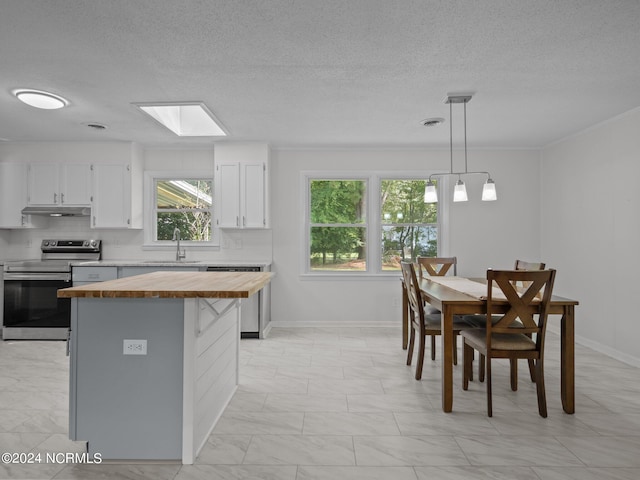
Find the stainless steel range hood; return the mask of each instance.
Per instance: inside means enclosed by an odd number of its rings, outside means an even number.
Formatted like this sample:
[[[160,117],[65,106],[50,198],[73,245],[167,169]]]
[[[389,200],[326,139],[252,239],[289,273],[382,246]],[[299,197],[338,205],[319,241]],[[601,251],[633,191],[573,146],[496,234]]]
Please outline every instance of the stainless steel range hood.
[[[52,205],[54,206],[32,206],[26,207],[22,210],[22,214],[27,215],[34,215],[58,217],[63,216],[90,216],[91,212],[91,207],[81,207],[59,206]]]

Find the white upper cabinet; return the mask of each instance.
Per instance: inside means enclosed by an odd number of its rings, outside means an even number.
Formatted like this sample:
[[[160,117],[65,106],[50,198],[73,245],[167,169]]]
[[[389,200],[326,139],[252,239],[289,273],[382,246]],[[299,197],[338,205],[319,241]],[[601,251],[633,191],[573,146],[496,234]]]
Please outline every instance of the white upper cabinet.
[[[215,145],[215,168],[214,177],[216,226],[223,228],[264,228],[269,227],[269,204],[268,200],[269,164],[269,147],[265,144],[225,144]]]
[[[35,205],[84,206],[89,206],[91,202],[91,174],[90,165],[86,164],[30,163],[28,169],[28,205]]]
[[[0,228],[10,229],[42,227],[47,225],[45,217],[36,217],[28,215],[23,215],[21,211],[27,205],[27,165],[24,163],[0,163]]]
[[[141,155],[134,149],[130,158],[124,159],[120,162],[108,163],[97,163],[91,166],[92,172],[92,185],[93,193],[91,207],[91,228],[142,228],[142,189],[143,163]]]

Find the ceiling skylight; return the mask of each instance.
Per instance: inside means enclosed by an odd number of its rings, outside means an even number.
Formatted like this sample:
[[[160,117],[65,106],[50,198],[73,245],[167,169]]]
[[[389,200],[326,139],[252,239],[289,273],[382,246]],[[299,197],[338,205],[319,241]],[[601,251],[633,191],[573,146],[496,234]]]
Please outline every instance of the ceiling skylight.
[[[177,102],[173,103],[135,103],[135,105],[158,122],[179,136],[226,136],[227,134],[224,129],[204,103],[198,102]]]

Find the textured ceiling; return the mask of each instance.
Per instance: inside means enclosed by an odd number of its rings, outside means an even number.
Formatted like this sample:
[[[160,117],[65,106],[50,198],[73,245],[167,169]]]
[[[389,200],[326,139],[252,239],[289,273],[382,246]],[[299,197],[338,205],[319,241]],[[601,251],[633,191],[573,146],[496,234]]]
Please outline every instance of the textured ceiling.
[[[474,93],[467,110],[469,147],[506,148],[538,148],[640,106],[640,1],[611,0],[432,1],[400,0],[103,0],[0,0],[0,138],[10,141],[136,141],[146,145],[199,145],[215,141],[210,138],[179,139],[134,108],[133,102],[168,101],[204,101],[230,133],[231,141],[265,141],[276,147],[298,146],[447,147],[449,107],[441,101],[449,93]],[[71,105],[60,111],[41,111],[21,104],[10,93],[19,87],[49,90],[69,98]],[[428,117],[446,117],[445,126],[425,129],[419,121]],[[461,111],[454,107],[454,135],[458,135]],[[93,121],[109,126],[101,133],[85,126]]]

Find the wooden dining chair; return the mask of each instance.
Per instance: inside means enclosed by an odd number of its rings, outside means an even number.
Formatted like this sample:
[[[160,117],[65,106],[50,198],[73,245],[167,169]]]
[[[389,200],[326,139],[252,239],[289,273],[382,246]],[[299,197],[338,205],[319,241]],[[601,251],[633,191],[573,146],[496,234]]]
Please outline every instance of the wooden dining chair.
[[[535,361],[535,379],[538,401],[539,414],[543,417],[547,416],[546,399],[543,368],[545,334],[548,315],[548,307],[551,297],[556,271],[551,269],[534,271],[516,270],[487,270],[487,316],[494,321],[486,322],[486,328],[463,329],[460,334],[463,340],[463,389],[467,391],[469,380],[472,374],[472,363],[473,353],[476,349],[486,360],[486,383],[488,416],[492,417],[492,387],[491,372],[492,358],[509,358],[511,365],[521,358]],[[504,305],[505,299],[494,296],[493,289],[496,285],[504,295],[508,304],[506,313],[498,313],[495,307]],[[519,282],[527,286],[523,289],[516,286]]]
[[[416,259],[416,264],[420,267],[418,272],[419,278],[423,278],[423,270],[430,276],[443,276],[447,274],[452,267],[453,269],[453,275],[457,275],[457,257],[430,257],[418,256]]]
[[[517,270],[527,271],[544,270],[546,264],[542,262],[530,262],[516,259],[514,269]],[[478,327],[483,328],[486,326],[486,315],[478,314],[480,315],[470,315],[464,317],[466,321]],[[518,376],[517,371],[517,362],[514,362],[511,367],[512,389],[517,391],[517,380]],[[480,382],[483,382],[485,378],[485,361],[484,356],[480,355],[478,378]],[[533,360],[528,360],[528,363],[531,381],[535,383],[535,370]],[[520,285],[521,289],[524,285]]]
[[[419,256],[415,258],[418,269],[418,278],[421,279],[430,276],[445,276],[451,270],[453,275],[457,275],[457,257],[429,257]],[[434,314],[440,315],[441,311],[425,302],[425,312],[427,315]],[[435,361],[436,347],[436,343],[435,336],[431,336],[431,358]],[[457,365],[457,336],[454,340],[454,365]]]
[[[424,361],[426,336],[431,336],[432,340],[438,335],[441,335],[441,313],[433,314],[429,314],[425,312],[424,302],[413,263],[407,262],[401,262],[401,267],[404,285],[407,293],[409,308],[409,313],[410,333],[407,356],[407,365],[411,365],[413,356],[416,333],[419,335],[418,357],[415,376],[416,380],[421,380]],[[457,337],[460,331],[464,328],[470,328],[469,324],[459,319],[454,319],[453,331],[454,335],[453,349],[454,359],[454,363],[457,356],[456,348],[457,344]],[[435,359],[434,343],[432,343],[432,359]]]

